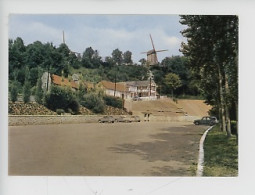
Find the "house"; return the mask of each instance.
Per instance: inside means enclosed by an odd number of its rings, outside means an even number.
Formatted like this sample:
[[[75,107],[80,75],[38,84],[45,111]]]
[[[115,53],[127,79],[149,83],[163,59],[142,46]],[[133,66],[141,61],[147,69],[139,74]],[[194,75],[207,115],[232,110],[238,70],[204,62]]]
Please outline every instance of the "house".
[[[77,83],[72,80],[68,80],[70,79],[66,78],[53,74],[47,73],[49,72],[44,72],[41,78],[42,80],[42,89],[46,91],[49,91],[52,84],[59,86],[71,87],[72,90],[78,90],[79,86],[78,83]]]
[[[150,80],[141,81],[137,81],[117,82],[115,86],[115,83],[108,81],[101,81],[101,83],[103,87],[105,90],[105,94],[107,95],[124,98],[125,99],[132,99],[136,97],[138,97],[142,100],[150,99],[155,99],[157,98],[156,87],[157,87],[155,82],[154,81],[150,79]]]
[[[116,86],[115,83],[108,81],[103,80],[102,82],[101,80],[101,84],[104,90],[106,95],[118,97],[126,99],[130,98],[130,93],[129,95],[127,88],[126,90],[126,86],[125,83],[116,83]]]

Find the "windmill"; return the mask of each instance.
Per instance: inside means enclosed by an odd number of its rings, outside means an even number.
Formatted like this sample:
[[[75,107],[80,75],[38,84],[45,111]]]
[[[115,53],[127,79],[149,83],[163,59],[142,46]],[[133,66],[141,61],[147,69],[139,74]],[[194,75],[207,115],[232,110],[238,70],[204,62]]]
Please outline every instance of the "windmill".
[[[154,46],[154,44],[150,33],[150,37],[153,49],[146,52],[142,52],[142,54],[146,53],[147,55],[147,65],[151,66],[156,65],[160,64],[159,63],[158,61],[157,54],[158,52],[169,51],[165,49],[166,50],[157,50],[157,52]]]

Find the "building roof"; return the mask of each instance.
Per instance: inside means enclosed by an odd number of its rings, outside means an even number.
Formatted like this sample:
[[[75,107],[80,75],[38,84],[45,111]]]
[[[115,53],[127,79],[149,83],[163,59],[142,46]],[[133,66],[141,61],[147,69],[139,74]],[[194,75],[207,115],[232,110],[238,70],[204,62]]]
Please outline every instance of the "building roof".
[[[143,81],[129,81],[125,82],[127,85],[132,86],[138,87],[139,86],[149,86],[150,85],[150,81],[149,80],[145,80]],[[151,81],[151,85],[155,85],[155,83],[152,79]]]
[[[102,80],[104,81],[101,81],[102,84],[104,88],[108,89],[115,90],[115,83],[108,81]],[[125,92],[126,91],[126,87],[124,83],[116,83],[116,91],[118,91]]]
[[[64,86],[68,86],[73,88],[78,89],[78,84],[77,84],[73,81],[69,81],[69,79],[65,78],[63,78],[60,76],[52,74],[52,82],[57,85]]]

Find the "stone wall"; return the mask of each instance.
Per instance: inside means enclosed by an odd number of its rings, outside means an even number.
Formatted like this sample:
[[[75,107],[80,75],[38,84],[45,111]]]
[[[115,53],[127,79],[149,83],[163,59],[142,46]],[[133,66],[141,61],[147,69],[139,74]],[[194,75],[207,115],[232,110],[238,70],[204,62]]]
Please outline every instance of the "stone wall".
[[[9,126],[29,125],[33,125],[52,124],[61,124],[80,123],[84,123],[97,122],[99,118],[103,117],[99,115],[85,115],[87,116],[81,115],[36,115],[38,116],[30,115],[9,115],[8,119],[10,120],[8,122]]]
[[[55,124],[63,124],[82,123],[89,123],[98,122],[99,117],[100,118],[104,116],[100,115],[39,115],[35,116],[31,115],[9,115],[9,120],[8,122],[9,126],[13,126],[34,125]],[[176,117],[162,116],[155,116],[151,115],[149,119],[149,121],[154,122],[193,122],[194,120],[199,118],[200,117],[194,116],[180,116]],[[143,122],[145,118],[142,116],[140,116],[141,121]],[[117,117],[119,116],[115,116],[113,117]]]

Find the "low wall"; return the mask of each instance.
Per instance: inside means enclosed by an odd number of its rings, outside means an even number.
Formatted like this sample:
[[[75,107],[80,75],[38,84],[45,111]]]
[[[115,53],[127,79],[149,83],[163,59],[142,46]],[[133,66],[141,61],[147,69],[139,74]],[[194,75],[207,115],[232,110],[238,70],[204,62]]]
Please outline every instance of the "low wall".
[[[8,119],[10,120],[8,122],[9,126],[29,125],[33,125],[48,124],[61,124],[80,123],[84,123],[97,122],[99,118],[103,117],[99,115],[54,115],[35,115],[37,116],[31,115],[9,115]]]
[[[98,122],[99,117],[100,118],[104,116],[100,115],[35,115],[37,116],[31,115],[9,115],[8,119],[10,120],[8,122],[9,126],[35,125],[52,124],[63,124],[82,123],[89,123]],[[149,121],[156,122],[192,122],[196,119],[200,118],[201,117],[193,116],[180,116],[176,117],[164,116],[155,116],[151,115],[149,119]],[[140,116],[141,121],[144,121],[145,118],[142,116]],[[117,117],[119,116],[114,116]]]

